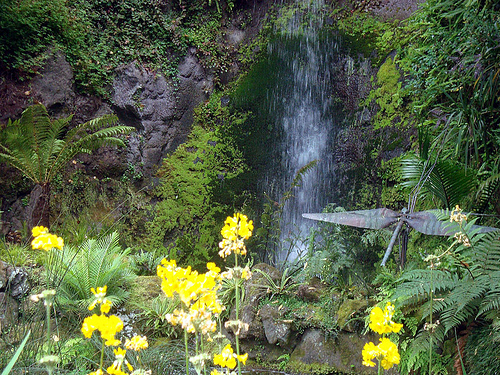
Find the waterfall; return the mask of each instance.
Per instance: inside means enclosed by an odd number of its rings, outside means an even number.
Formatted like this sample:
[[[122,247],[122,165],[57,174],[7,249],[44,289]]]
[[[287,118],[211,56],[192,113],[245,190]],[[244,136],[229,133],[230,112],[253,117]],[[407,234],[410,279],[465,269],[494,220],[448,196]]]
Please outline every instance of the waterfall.
[[[278,33],[278,37],[268,46],[268,53],[279,61],[275,87],[268,92],[268,110],[275,113],[273,126],[275,135],[274,156],[265,178],[263,189],[274,187],[282,194],[288,189],[299,170],[314,160],[318,161],[316,166],[303,175],[301,186],[292,190],[293,197],[288,199],[283,209],[281,223],[281,250],[274,257],[274,262],[278,264],[292,262],[306,251],[304,240],[314,223],[301,217],[303,212],[320,212],[326,205],[331,194],[334,178],[333,167],[333,142],[336,130],[342,120],[342,110],[332,94],[332,78],[331,70],[339,51],[339,39],[330,34],[320,32],[323,28],[322,5],[321,1],[317,1],[313,4],[296,11]]]

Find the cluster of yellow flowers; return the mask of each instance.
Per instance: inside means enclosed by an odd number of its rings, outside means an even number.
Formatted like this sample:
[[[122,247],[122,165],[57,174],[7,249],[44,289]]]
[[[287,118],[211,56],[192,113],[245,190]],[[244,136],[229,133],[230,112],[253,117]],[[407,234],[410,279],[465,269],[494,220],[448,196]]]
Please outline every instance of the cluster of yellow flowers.
[[[220,287],[218,281],[220,278],[220,269],[212,262],[207,263],[208,272],[201,274],[189,267],[185,268],[178,267],[175,260],[168,261],[164,258],[161,263],[157,268],[157,274],[162,280],[161,288],[167,297],[172,298],[175,292],[179,296],[186,308],[181,310],[176,309],[172,314],[167,314],[166,319],[173,325],[179,324],[189,332],[200,332],[207,334],[216,330],[216,323],[212,319],[212,315],[221,313],[222,307],[217,297],[217,291]]]
[[[381,367],[388,370],[395,364],[399,364],[400,360],[400,357],[397,346],[389,339],[385,337],[382,337],[378,346],[371,342],[365,344],[362,352],[363,360],[362,364],[365,366],[374,367],[375,363],[372,359],[377,359]],[[394,306],[388,301],[384,310],[377,306],[370,312],[370,321],[369,328],[381,335],[385,335],[393,332],[396,333],[402,329],[403,325],[395,322],[392,319],[395,310]]]
[[[244,215],[237,213],[233,217],[229,217],[225,220],[225,224],[221,231],[223,238],[219,245],[221,249],[219,255],[224,258],[233,253],[235,254],[235,266],[222,273],[215,263],[207,263],[208,272],[201,274],[189,267],[185,268],[178,267],[175,260],[163,259],[157,269],[157,274],[161,279],[161,288],[167,297],[172,298],[177,294],[184,305],[181,309],[174,310],[172,314],[167,314],[166,319],[173,325],[181,325],[185,332],[186,360],[186,374],[190,373],[187,365],[188,357],[187,333],[201,334],[199,341],[203,342],[203,336],[208,336],[207,340],[211,342],[210,332],[216,331],[216,324],[214,318],[222,312],[223,308],[216,294],[221,287],[221,279],[237,279],[238,283],[235,284],[236,294],[236,310],[238,310],[239,294],[238,288],[240,280],[247,280],[252,276],[249,267],[239,267],[237,263],[237,256],[246,254],[245,240],[251,236],[254,224]],[[220,354],[216,354],[214,358],[214,364],[233,370],[240,362],[244,364],[249,354],[239,355],[239,346],[236,342],[236,355],[230,345],[226,346]],[[205,365],[205,360],[209,358],[206,353],[199,354],[188,359],[195,365],[198,374]],[[217,370],[213,370],[212,375],[221,373]],[[238,313],[236,313],[236,321],[239,327]]]
[[[64,245],[64,241],[62,238],[50,233],[46,227],[42,226],[35,226],[32,230],[32,236],[34,237],[31,243],[33,249],[41,249],[49,252],[52,248],[62,249]]]
[[[110,311],[111,304],[106,297],[107,286],[102,287],[91,288],[91,291],[94,295],[94,300],[88,310],[92,310],[99,304],[101,315],[94,314],[84,319],[81,330],[83,334],[86,338],[90,338],[94,331],[99,331],[106,346],[119,346],[122,342],[114,336],[123,329],[123,322],[118,316],[114,315],[109,316],[105,315]],[[112,365],[106,369],[107,374],[112,375],[129,375],[123,369],[124,364],[131,374],[136,373],[131,365],[126,359],[126,350],[118,347],[114,349],[115,359]],[[137,351],[148,347],[147,337],[136,336],[126,340],[125,345],[126,349]],[[102,361],[99,369],[88,375],[102,375],[106,374],[102,370]]]
[[[376,346],[371,342],[365,344],[362,354],[363,356],[363,365],[373,367],[376,365],[372,360],[376,358],[380,361],[380,365],[387,370],[391,368],[395,364],[399,364],[400,360],[400,357],[397,346],[390,339],[386,338],[381,338],[380,343]]]
[[[222,367],[223,368],[225,367],[229,369],[234,369],[236,366],[238,361],[245,364],[248,357],[248,353],[243,355],[239,355],[235,354],[230,344],[228,344],[222,349],[221,353],[214,356],[214,364]],[[218,375],[223,374],[216,369],[211,372],[211,375]]]
[[[221,231],[223,239],[219,244],[220,249],[219,254],[223,259],[232,253],[246,255],[246,247],[244,243],[244,240],[249,238],[252,234],[253,226],[252,220],[248,220],[247,216],[239,213],[236,213],[234,217],[229,217],[225,220],[225,224]]]
[[[396,323],[391,320],[394,314],[395,307],[388,301],[384,310],[377,306],[373,309],[370,314],[370,322],[369,327],[375,332],[382,335],[387,334],[392,332],[397,333],[403,328],[403,324]]]

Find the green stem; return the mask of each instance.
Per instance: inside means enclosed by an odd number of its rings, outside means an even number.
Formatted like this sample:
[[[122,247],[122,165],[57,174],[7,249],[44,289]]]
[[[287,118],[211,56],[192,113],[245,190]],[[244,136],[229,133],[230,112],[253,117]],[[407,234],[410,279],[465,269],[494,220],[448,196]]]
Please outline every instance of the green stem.
[[[238,359],[240,354],[239,345],[239,328],[240,330],[239,323],[239,305],[240,301],[239,296],[239,279],[237,279],[235,285],[235,299],[236,313],[235,311],[236,321],[238,325],[238,326],[235,333],[236,351],[236,353],[238,357]],[[239,359],[237,360],[238,370],[238,375],[241,375],[241,365]],[[238,258],[236,252],[235,255],[235,269],[238,265]]]
[[[101,351],[100,362],[99,368],[102,372],[103,364],[104,356],[105,342],[103,338],[102,343]]]
[[[203,354],[205,353],[203,339],[203,335],[201,332],[200,337],[200,341],[201,351]],[[203,371],[204,375],[206,375],[206,371],[205,360],[203,360]]]
[[[378,370],[377,374],[380,375],[384,374],[383,373],[383,370],[380,363],[380,359],[378,362]]]
[[[431,279],[430,300],[430,328],[429,334],[430,338],[429,345],[429,375],[433,374],[432,373],[432,345],[433,347],[432,340],[432,331],[433,309],[433,264],[431,263]]]
[[[48,347],[47,352],[48,355],[51,355],[51,336],[50,338],[51,330],[51,324],[50,313],[51,307],[49,303],[46,303],[46,311],[47,331],[47,343]]]
[[[185,359],[186,375],[189,375],[189,359],[188,340],[188,334],[187,329],[184,329],[184,334],[185,352]]]

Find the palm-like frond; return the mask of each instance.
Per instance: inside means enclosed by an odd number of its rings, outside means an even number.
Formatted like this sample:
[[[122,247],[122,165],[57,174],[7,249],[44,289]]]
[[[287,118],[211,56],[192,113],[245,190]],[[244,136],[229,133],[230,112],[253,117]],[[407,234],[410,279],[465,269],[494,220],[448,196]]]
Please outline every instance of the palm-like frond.
[[[472,170],[464,170],[463,166],[457,164],[450,160],[438,160],[428,177],[423,184],[421,193],[424,198],[436,198],[440,200],[445,208],[449,209],[461,202],[463,198],[467,196],[476,185],[476,177]],[[402,160],[402,178],[407,181],[402,186],[412,187],[416,186],[424,173],[425,167],[425,161],[414,156],[411,156]]]
[[[77,248],[69,248],[61,262],[67,265],[68,271],[58,290],[58,301],[64,306],[71,310],[86,309],[94,299],[90,289],[107,285],[107,297],[115,305],[124,301],[129,295],[127,287],[135,276],[132,272],[127,260],[129,249],[122,250],[119,244],[118,233],[114,232],[106,236],[96,239],[89,239]],[[74,263],[70,265],[70,261],[74,256],[76,251],[77,253]]]

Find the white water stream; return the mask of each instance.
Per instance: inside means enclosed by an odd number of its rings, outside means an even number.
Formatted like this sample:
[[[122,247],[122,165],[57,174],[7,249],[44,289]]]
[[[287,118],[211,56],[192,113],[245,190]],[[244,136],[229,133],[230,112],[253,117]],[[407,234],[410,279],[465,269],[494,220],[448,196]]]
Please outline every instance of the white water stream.
[[[318,164],[304,175],[301,186],[293,190],[293,198],[289,199],[284,208],[281,226],[281,251],[275,255],[275,263],[280,264],[293,261],[305,252],[305,244],[303,240],[314,223],[301,217],[302,212],[320,212],[328,202],[328,196],[333,178],[332,142],[342,116],[335,107],[335,101],[332,95],[332,79],[330,71],[339,50],[339,43],[335,38],[319,34],[323,24],[321,9],[323,4],[320,0],[292,16],[289,21],[280,32],[282,36],[269,45],[269,53],[277,55],[282,65],[278,73],[278,83],[269,97],[269,111],[276,111],[280,113],[274,126],[278,133],[279,151],[278,158],[266,179],[268,184],[278,185],[281,195],[288,189],[299,170],[314,160],[318,160]]]

